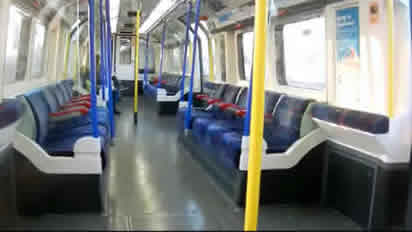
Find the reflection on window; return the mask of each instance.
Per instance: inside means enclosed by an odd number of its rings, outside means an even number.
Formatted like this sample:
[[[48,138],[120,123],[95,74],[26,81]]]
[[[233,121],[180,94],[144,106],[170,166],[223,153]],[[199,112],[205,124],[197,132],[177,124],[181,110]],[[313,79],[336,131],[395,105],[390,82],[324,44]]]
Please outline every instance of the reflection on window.
[[[316,89],[322,89],[325,87],[326,77],[326,50],[325,46],[326,42],[325,21],[326,20],[322,17],[296,23],[285,25],[283,31],[284,51],[285,80],[288,85],[298,87]]]
[[[252,32],[246,32],[239,35],[238,42],[240,55],[239,60],[239,64],[240,76],[241,80],[250,80],[252,74],[253,52],[254,33]]]
[[[22,11],[15,6],[11,6],[10,9],[9,21],[8,30],[8,36],[6,52],[6,83],[12,83],[18,81],[24,80],[27,71],[28,53],[29,47],[31,22],[31,18]]]
[[[132,63],[132,52],[131,39],[129,38],[121,38],[120,41],[120,55],[119,64],[124,65],[128,65]]]
[[[34,43],[33,47],[32,70],[31,68],[33,78],[40,78],[43,72],[44,53],[45,35],[46,31],[45,26],[39,23],[36,23],[34,27]]]

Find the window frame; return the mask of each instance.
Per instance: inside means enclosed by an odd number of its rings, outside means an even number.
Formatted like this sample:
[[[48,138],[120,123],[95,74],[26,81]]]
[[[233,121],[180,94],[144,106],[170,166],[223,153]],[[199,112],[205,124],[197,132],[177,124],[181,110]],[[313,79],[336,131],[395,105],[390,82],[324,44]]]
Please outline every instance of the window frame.
[[[280,86],[300,89],[321,92],[327,90],[328,80],[328,65],[327,54],[328,50],[327,45],[327,18],[323,10],[321,11],[310,11],[305,13],[301,15],[290,16],[285,20],[281,20],[276,24],[274,26],[275,50],[276,58],[276,77],[277,81]],[[325,50],[325,58],[323,62],[324,64],[325,75],[324,80],[320,88],[319,85],[301,82],[297,83],[288,83],[286,76],[285,44],[284,43],[284,29],[286,25],[293,24],[310,20],[317,18],[323,18],[325,22],[324,28],[325,32],[325,44],[324,42]]]
[[[246,73],[244,60],[245,60],[244,54],[243,39],[243,35],[247,33],[254,33],[253,27],[249,27],[244,30],[243,30],[236,34],[236,38],[238,57],[237,61],[238,69],[237,67],[239,79],[240,82],[248,82],[251,80],[246,78]],[[252,67],[251,67],[253,70],[253,60],[252,63]]]
[[[214,59],[216,72],[217,76],[216,80],[222,83],[226,83],[228,81],[227,78],[227,72],[226,51],[226,46],[227,48],[226,39],[226,34],[224,33],[220,33],[216,35],[215,35],[213,39],[215,43],[215,50]],[[225,43],[224,44],[223,55],[224,53],[223,59],[225,60],[222,60],[222,49],[220,49],[221,42]]]

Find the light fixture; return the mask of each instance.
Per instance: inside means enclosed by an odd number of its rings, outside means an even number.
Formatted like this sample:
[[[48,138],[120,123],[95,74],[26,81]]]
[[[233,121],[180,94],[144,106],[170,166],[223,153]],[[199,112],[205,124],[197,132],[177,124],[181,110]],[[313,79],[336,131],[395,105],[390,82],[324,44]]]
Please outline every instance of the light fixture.
[[[117,27],[120,10],[120,0],[111,0],[110,5],[110,17],[111,29],[112,33],[116,33],[117,31]]]
[[[163,16],[173,8],[177,5],[176,4],[181,0],[161,0],[156,6],[149,16],[144,22],[141,28],[140,27],[139,33],[144,34],[148,32]]]

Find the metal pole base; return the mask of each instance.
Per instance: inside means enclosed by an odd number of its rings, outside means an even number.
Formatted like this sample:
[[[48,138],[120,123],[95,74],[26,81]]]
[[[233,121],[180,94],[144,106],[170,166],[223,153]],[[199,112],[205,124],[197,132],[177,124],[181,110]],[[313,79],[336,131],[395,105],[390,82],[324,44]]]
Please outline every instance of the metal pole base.
[[[138,114],[136,111],[134,114],[134,123],[137,124],[138,122]]]

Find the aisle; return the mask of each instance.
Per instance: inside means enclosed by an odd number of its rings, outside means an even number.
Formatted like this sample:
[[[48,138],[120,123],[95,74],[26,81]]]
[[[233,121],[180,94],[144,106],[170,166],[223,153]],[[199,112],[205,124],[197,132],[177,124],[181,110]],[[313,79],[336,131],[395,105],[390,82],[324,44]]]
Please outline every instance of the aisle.
[[[241,230],[243,226],[243,211],[231,203],[207,175],[204,170],[177,142],[176,120],[174,116],[158,116],[150,102],[141,98],[140,105],[139,124],[136,128],[133,123],[132,103],[131,99],[125,99],[118,105],[123,114],[116,116],[117,122],[117,137],[111,151],[109,166],[107,172],[107,209],[105,213],[100,215],[50,215],[34,218],[19,218],[17,229],[28,229],[107,230]],[[318,230],[351,230],[360,228],[353,222],[336,211],[314,207],[305,208],[281,205],[261,207],[259,229],[282,230],[301,230],[305,229]]]
[[[130,101],[124,101],[121,105],[123,112],[118,121],[118,138],[112,152],[109,182],[109,214],[115,218],[128,217],[128,229],[137,230],[167,230],[194,230],[243,229],[243,209],[239,209],[231,203],[207,175],[202,167],[178,144],[177,139],[176,121],[174,116],[158,116],[150,102],[141,100],[140,105],[139,124],[136,130],[133,125]],[[300,208],[289,206],[270,206],[261,208],[260,229],[351,229],[358,228],[350,220],[335,211],[316,208]]]

